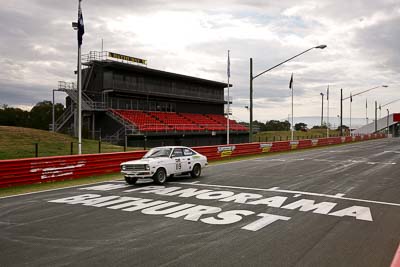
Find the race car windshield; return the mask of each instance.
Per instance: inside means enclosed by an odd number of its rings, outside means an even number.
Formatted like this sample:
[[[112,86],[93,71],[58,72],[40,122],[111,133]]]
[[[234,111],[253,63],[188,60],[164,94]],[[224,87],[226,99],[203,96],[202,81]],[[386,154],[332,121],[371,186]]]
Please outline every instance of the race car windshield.
[[[170,154],[172,149],[170,148],[153,148],[146,153],[143,158],[150,158],[165,157],[169,157]]]

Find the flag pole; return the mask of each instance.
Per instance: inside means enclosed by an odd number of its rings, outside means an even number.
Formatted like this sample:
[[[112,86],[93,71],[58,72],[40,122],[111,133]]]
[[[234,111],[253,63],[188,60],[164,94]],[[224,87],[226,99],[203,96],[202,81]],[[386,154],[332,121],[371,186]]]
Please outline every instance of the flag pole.
[[[77,31],[78,39],[78,61],[77,59],[78,64],[77,68],[78,70],[77,74],[78,104],[78,155],[82,154],[82,71],[81,56],[81,52],[82,36],[84,32],[83,23],[83,17],[81,9],[81,0],[78,0],[78,24],[77,22],[78,27]]]
[[[291,94],[292,92],[291,99],[292,100],[291,103],[292,101],[291,106],[292,120],[291,139],[293,142],[294,134],[294,110],[293,105],[294,107],[293,102],[293,93],[294,89],[292,85],[292,89],[291,92],[292,90]]]
[[[349,130],[350,136],[352,136],[352,95],[350,92],[350,115]]]
[[[81,84],[81,72],[82,74],[81,65],[81,48],[79,45],[78,50],[78,77],[77,81],[78,89],[78,153],[79,155],[82,154],[82,108],[81,97],[82,93]]]
[[[227,96],[228,100],[227,107],[227,144],[231,143],[230,142],[230,135],[229,137],[230,131],[230,86],[229,82],[230,78],[230,50],[228,50],[228,54],[227,71]]]

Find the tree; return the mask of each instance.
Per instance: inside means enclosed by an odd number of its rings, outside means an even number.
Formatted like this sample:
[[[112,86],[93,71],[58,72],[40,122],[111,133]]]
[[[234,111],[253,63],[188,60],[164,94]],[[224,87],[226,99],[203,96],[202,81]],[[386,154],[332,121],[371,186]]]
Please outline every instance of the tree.
[[[0,110],[0,125],[9,126],[24,126],[26,127],[29,121],[30,115],[28,111],[25,111],[19,108],[8,107],[8,105],[4,104]]]
[[[323,126],[319,125],[316,125],[311,128],[313,129],[327,129],[327,128],[326,124],[321,125]]]
[[[307,124],[300,122],[301,123],[296,123],[294,127],[296,131],[299,131],[303,129],[307,128]]]
[[[0,125],[11,126],[24,127],[28,127],[46,130],[49,130],[49,125],[52,121],[52,102],[48,101],[43,101],[38,103],[29,111],[25,111],[18,108],[9,107],[9,106],[5,104],[1,105],[0,112]],[[64,111],[64,106],[58,102],[55,106],[55,117],[58,118]]]
[[[287,120],[282,122],[277,120],[270,120],[265,123],[265,130],[268,131],[286,131],[290,129],[290,124]]]
[[[52,102],[50,101],[43,101],[38,103],[31,109],[30,114],[30,127],[38,129],[49,130],[49,124],[51,124],[52,120]],[[60,116],[63,112],[64,111],[64,107],[62,104],[58,103],[55,106],[55,116],[56,118]]]

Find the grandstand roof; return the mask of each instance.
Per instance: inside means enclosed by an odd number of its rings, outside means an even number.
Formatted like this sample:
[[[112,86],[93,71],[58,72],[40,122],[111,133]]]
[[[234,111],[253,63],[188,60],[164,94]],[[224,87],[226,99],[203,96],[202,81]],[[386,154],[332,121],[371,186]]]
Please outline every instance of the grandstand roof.
[[[190,76],[174,73],[158,70],[150,68],[144,66],[136,65],[125,63],[109,60],[103,60],[101,61],[93,61],[91,62],[101,63],[105,67],[109,67],[131,71],[138,73],[148,74],[154,76],[162,77],[171,78],[179,80],[188,81],[192,83],[197,83],[206,85],[210,86],[214,86],[224,88],[228,85],[226,83],[209,80]],[[229,85],[232,87],[232,84]]]

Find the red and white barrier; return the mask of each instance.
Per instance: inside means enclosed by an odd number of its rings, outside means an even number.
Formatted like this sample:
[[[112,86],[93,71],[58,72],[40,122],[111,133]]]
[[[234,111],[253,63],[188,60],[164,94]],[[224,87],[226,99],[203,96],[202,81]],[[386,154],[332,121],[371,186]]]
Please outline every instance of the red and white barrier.
[[[59,180],[73,179],[95,175],[119,172],[120,168],[119,166],[122,162],[141,158],[147,151],[135,151],[133,152],[126,152],[63,156],[32,158],[8,160],[0,160],[0,187],[5,187],[17,185],[37,183]],[[284,141],[222,145],[212,146],[192,147],[198,152],[208,157],[209,161],[219,160],[234,157],[248,155],[253,155],[272,152],[278,152],[330,145],[351,142],[382,138],[386,136],[382,134],[373,134],[364,136],[350,137],[339,137],[323,138],[308,140]]]

